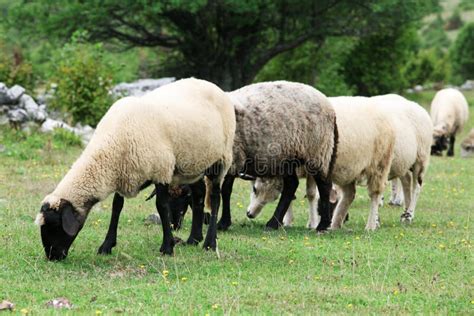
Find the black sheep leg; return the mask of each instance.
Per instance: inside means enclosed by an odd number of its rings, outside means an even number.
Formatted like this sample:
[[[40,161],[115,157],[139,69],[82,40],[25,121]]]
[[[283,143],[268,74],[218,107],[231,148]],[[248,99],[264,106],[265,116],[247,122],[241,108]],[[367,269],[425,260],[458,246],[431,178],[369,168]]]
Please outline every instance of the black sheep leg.
[[[169,255],[172,255],[175,242],[172,234],[172,230],[169,217],[170,216],[169,201],[169,196],[168,185],[156,184],[156,207],[158,212],[161,219],[163,232],[163,241],[160,250],[161,253]]]
[[[453,134],[451,137],[450,135],[449,148],[448,146],[447,156],[451,157],[454,156],[454,151],[455,137]]]
[[[315,176],[315,178],[317,185],[320,197],[318,203],[318,212],[320,216],[321,220],[316,229],[318,231],[325,231],[330,226],[331,222],[332,209],[330,201],[330,194],[332,187],[332,182],[319,176]]]
[[[221,219],[219,221],[217,225],[217,229],[224,231],[228,229],[232,225],[231,216],[230,203],[232,190],[235,177],[230,175],[226,175],[223,182],[221,194],[222,196],[222,204],[223,206]]]
[[[283,219],[294,197],[299,183],[298,178],[296,174],[292,174],[283,177],[283,188],[279,202],[275,211],[271,219],[266,223],[266,227],[272,229],[277,229],[282,225]]]
[[[215,251],[217,248],[217,222],[218,212],[220,204],[221,192],[221,181],[224,176],[222,173],[222,165],[219,163],[212,165],[207,172],[207,177],[211,180],[212,186],[210,196],[211,209],[211,213],[208,230],[203,244],[203,248],[207,250],[211,249]]]
[[[187,241],[187,244],[196,245],[203,240],[203,236],[202,232],[204,211],[204,201],[206,192],[206,188],[203,178],[197,182],[191,185],[190,186],[192,194],[192,226],[190,235]]]
[[[124,201],[123,197],[115,192],[112,205],[112,214],[107,234],[104,241],[98,250],[98,254],[111,254],[112,248],[116,245],[117,233],[118,224],[120,215],[123,207]]]

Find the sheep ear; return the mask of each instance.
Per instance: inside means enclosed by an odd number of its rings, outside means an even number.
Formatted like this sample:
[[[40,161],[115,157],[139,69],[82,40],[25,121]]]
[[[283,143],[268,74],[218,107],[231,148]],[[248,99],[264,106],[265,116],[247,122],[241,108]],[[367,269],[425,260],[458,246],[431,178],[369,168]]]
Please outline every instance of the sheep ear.
[[[76,236],[79,231],[81,227],[81,224],[75,214],[76,213],[71,204],[69,203],[63,208],[62,213],[62,225],[63,229],[66,233],[72,237],[72,236]]]

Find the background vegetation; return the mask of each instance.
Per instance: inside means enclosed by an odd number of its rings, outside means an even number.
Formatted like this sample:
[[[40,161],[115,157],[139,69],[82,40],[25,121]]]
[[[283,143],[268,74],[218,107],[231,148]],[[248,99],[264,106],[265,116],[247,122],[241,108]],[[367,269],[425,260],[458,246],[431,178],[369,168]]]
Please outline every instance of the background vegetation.
[[[155,210],[153,201],[145,202],[148,192],[144,192],[134,199],[127,199],[119,227],[118,244],[111,256],[97,256],[96,252],[105,235],[110,217],[112,196],[94,208],[65,261],[60,263],[47,262],[44,256],[37,227],[32,224],[42,198],[51,191],[81,151],[80,147],[70,145],[65,147],[52,138],[50,147],[42,144],[50,142],[47,135],[40,140],[21,136],[8,129],[0,131],[0,142],[10,149],[0,154],[0,298],[16,302],[16,311],[33,315],[58,314],[44,305],[48,300],[66,296],[74,305],[74,314],[187,314],[216,315],[242,313],[249,314],[471,314],[474,302],[474,258],[472,254],[472,198],[474,191],[472,176],[472,160],[459,158],[459,146],[456,146],[456,158],[433,157],[419,201],[414,224],[407,226],[401,225],[398,219],[403,209],[386,205],[380,211],[382,226],[376,233],[366,233],[364,229],[370,203],[366,190],[360,186],[350,212],[350,219],[342,230],[319,236],[305,228],[308,204],[305,198],[305,182],[301,182],[294,205],[295,223],[293,228],[270,232],[264,231],[264,226],[276,204],[268,205],[257,220],[249,221],[245,215],[250,189],[249,184],[237,179],[232,199],[234,224],[229,231],[219,234],[220,259],[198,247],[177,246],[174,258],[160,256],[161,231],[159,226],[145,224],[144,219]],[[416,95],[420,103],[428,107],[435,92],[423,92]],[[189,235],[191,218],[188,213],[183,230],[176,234],[183,239]],[[460,139],[474,126],[474,116],[470,120]],[[474,104],[474,92],[467,94],[470,104]]]
[[[319,236],[305,229],[307,203],[304,198],[304,181],[300,185],[294,205],[295,227],[275,232],[264,232],[263,227],[275,205],[269,205],[257,220],[251,222],[244,216],[249,194],[248,183],[237,181],[232,199],[234,223],[230,231],[219,234],[220,258],[199,248],[178,246],[174,257],[160,257],[161,228],[143,222],[155,209],[153,203],[144,201],[148,192],[126,202],[119,229],[118,244],[111,256],[96,256],[96,251],[105,235],[110,215],[111,197],[95,207],[66,261],[54,264],[45,260],[37,228],[32,224],[42,198],[52,190],[81,151],[79,138],[61,129],[50,134],[16,131],[4,126],[0,128],[0,300],[7,299],[16,303],[16,311],[25,314],[55,314],[44,304],[53,298],[66,297],[74,304],[74,312],[89,314],[228,314],[232,313],[303,314],[471,314],[474,304],[474,265],[472,253],[472,198],[474,191],[471,160],[459,159],[459,141],[455,158],[433,157],[419,202],[414,223],[406,227],[399,223],[400,208],[386,206],[381,209],[382,228],[373,234],[363,231],[370,203],[364,188],[358,188],[357,197],[351,209],[351,219],[341,231]],[[399,92],[420,84],[429,89],[405,95],[428,108],[437,87],[473,79],[473,41],[474,3],[468,0],[346,0],[297,1],[263,0],[67,1],[24,1],[0,0],[0,82],[23,85],[32,94],[54,88],[54,98],[48,106],[67,112],[70,120],[94,125],[111,103],[108,91],[113,84],[149,77],[193,75],[213,81],[228,90],[251,82],[282,79],[305,82],[331,96]],[[190,233],[190,215],[177,236],[184,237]],[[462,139],[474,125],[473,115],[458,140]],[[473,113],[474,94],[465,92]]]

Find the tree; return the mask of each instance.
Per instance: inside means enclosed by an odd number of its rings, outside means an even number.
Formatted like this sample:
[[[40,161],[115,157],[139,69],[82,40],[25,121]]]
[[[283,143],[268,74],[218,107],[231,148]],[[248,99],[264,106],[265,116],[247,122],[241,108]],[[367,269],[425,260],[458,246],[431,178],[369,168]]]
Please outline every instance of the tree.
[[[347,59],[344,67],[347,84],[355,86],[357,95],[371,96],[401,91],[406,85],[403,74],[403,67],[407,62],[412,52],[416,50],[417,43],[416,30],[413,28],[407,28],[396,31],[396,33],[387,35],[375,35],[362,39],[354,48]]]
[[[456,39],[453,45],[451,52],[453,67],[453,74],[459,79],[463,80],[470,79],[474,79],[474,23],[470,23],[463,27]]]
[[[212,81],[228,90],[250,83],[262,67],[275,56],[295,48],[309,41],[322,42],[328,36],[364,36],[369,34],[390,32],[399,26],[421,18],[438,6],[438,0],[299,0],[165,0],[161,1],[141,0],[103,0],[75,0],[40,0],[19,2],[12,11],[11,18],[17,28],[28,31],[32,34],[40,34],[68,39],[76,30],[82,29],[88,31],[91,41],[109,41],[132,46],[161,47],[172,49],[172,64],[177,76],[195,76]]]

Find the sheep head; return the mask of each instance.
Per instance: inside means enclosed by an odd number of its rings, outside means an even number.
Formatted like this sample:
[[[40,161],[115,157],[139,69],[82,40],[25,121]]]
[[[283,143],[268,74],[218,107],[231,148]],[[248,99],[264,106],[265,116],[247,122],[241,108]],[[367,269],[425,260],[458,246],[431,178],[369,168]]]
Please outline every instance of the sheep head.
[[[44,202],[35,222],[39,225],[41,230],[41,237],[46,256],[49,260],[56,261],[62,260],[67,257],[69,249],[85,222],[85,216],[79,213],[70,202],[64,199],[59,199],[56,203]]]

